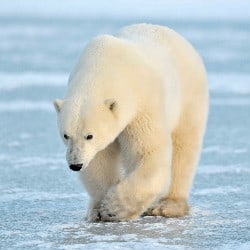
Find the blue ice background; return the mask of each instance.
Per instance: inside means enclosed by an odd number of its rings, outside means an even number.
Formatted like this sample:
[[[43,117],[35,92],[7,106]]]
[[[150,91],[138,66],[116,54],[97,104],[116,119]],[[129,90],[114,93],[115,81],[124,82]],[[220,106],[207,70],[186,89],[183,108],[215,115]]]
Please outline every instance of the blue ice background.
[[[0,249],[174,249],[250,249],[250,201],[250,47],[250,14],[248,1],[194,1],[183,1],[182,4],[166,1],[105,1],[74,1],[56,1],[12,0],[1,2],[0,15],[0,195]],[[68,169],[65,160],[65,150],[57,132],[56,117],[52,104],[54,98],[62,97],[65,93],[68,75],[87,41],[98,34],[105,33],[112,33],[122,26],[138,22],[149,22],[168,26],[179,32],[189,40],[203,57],[208,73],[211,100],[209,120],[201,158],[190,199],[192,210],[189,216],[179,219],[171,219],[148,217],[132,222],[122,223],[86,223],[84,219],[88,198],[75,174]]]

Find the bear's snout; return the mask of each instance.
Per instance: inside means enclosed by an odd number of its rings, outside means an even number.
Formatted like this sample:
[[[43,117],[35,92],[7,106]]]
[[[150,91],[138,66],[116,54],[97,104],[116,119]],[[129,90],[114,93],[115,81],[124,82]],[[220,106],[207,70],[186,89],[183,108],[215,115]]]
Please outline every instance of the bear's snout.
[[[71,170],[76,171],[80,171],[83,165],[84,164],[72,164],[69,166]]]

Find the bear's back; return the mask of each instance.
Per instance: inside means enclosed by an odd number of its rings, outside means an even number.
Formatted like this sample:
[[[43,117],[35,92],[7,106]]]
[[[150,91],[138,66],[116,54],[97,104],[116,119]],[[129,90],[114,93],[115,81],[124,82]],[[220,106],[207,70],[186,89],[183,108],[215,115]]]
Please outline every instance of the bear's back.
[[[154,56],[155,52],[156,54],[158,49],[160,55],[166,55],[168,58],[168,60],[173,59],[173,62],[178,62],[180,56],[185,57],[200,63],[201,61],[200,57],[191,44],[183,37],[173,30],[167,27],[163,26],[148,24],[137,24],[131,25],[126,27],[122,29],[120,33],[120,37],[124,39],[132,42],[138,45],[143,47],[144,51],[146,48],[146,52],[148,52],[150,57]]]
[[[207,102],[207,82],[205,69],[201,58],[189,42],[176,32],[169,28],[157,25],[145,24],[138,24],[134,25],[128,26],[121,30],[120,37],[128,40],[134,43],[144,51],[147,56],[152,62],[151,64],[164,78],[166,106],[176,107],[176,112],[174,113],[180,114],[185,107],[193,106],[194,99],[199,101],[200,103]],[[193,93],[196,93],[196,98],[193,98]],[[178,120],[178,115],[173,120]]]

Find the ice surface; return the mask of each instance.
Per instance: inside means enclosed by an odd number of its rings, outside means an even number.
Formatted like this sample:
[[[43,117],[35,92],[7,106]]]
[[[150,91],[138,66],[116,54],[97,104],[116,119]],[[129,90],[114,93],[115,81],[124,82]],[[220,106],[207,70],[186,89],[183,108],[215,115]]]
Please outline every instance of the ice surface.
[[[52,101],[63,96],[66,88],[68,75],[83,47],[92,36],[105,32],[112,32],[124,25],[132,22],[129,18],[115,20],[104,18],[100,21],[86,18],[48,17],[39,18],[14,16],[8,11],[0,19],[0,170],[0,249],[162,249],[250,249],[250,194],[250,67],[250,21],[215,21],[211,19],[207,21],[169,20],[162,15],[160,21],[150,20],[160,24],[170,26],[188,38],[203,57],[207,68],[211,101],[209,120],[201,158],[190,199],[192,210],[189,216],[179,219],[168,219],[157,217],[144,217],[132,222],[116,223],[88,223],[84,221],[88,198],[75,174],[68,169],[64,157],[65,150],[58,134],[56,123],[56,116],[53,110]]]

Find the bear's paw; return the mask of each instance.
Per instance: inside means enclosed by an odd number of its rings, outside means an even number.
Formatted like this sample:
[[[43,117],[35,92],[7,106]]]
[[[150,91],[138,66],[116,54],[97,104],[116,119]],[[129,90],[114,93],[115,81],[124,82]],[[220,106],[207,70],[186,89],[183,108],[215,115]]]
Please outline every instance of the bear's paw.
[[[86,220],[89,222],[99,222],[101,219],[100,213],[100,209],[94,208],[95,209],[91,209],[88,213],[86,217]]]
[[[132,212],[129,208],[129,197],[126,197],[126,195],[119,195],[119,193],[117,187],[112,187],[109,191],[103,200],[101,205],[100,212],[100,216],[102,221],[125,221],[130,220],[138,216],[137,214],[135,215],[134,211]]]
[[[143,215],[146,216],[161,216],[169,218],[181,217],[189,214],[189,207],[186,200],[182,199],[168,199],[170,198],[162,200],[160,202],[146,211]]]

